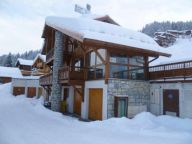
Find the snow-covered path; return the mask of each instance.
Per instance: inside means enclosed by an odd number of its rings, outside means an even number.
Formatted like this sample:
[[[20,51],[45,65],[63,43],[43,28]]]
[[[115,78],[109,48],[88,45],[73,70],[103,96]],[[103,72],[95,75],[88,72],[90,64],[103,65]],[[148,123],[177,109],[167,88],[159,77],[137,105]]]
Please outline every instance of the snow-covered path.
[[[148,113],[142,113],[138,115],[132,120],[125,118],[115,118],[100,122],[99,121],[93,122],[81,122],[76,119],[70,117],[64,116],[59,113],[53,112],[43,107],[40,100],[24,98],[24,95],[16,98],[10,94],[10,83],[5,85],[0,85],[0,144],[69,144],[127,144],[125,143],[134,144],[192,144],[192,120],[188,119],[181,119],[165,116],[156,117]]]

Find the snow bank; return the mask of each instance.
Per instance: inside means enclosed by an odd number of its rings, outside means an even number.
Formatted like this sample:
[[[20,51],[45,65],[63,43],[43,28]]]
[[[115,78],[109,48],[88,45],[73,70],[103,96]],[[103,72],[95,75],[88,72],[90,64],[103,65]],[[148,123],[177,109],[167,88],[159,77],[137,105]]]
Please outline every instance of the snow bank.
[[[126,143],[136,144],[191,144],[192,138],[192,119],[181,119],[173,117],[167,116],[161,116],[157,117],[149,113],[145,112],[138,115],[134,119],[120,118],[112,118],[108,120],[102,121],[88,122],[81,122],[74,118],[62,115],[62,114],[48,110],[42,106],[42,99],[32,99],[26,98],[22,96],[13,97],[10,93],[10,84],[0,85],[0,144],[64,144],[62,143],[71,144],[78,144],[76,143],[85,144],[128,144]]]
[[[0,66],[0,77],[6,77],[17,78],[21,78],[22,77],[21,70],[20,72],[19,68],[7,67]]]

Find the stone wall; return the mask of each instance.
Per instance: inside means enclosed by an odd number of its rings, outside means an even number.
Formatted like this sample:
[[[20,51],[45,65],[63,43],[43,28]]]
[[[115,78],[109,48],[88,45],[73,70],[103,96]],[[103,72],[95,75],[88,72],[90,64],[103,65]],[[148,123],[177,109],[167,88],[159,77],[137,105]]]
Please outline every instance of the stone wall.
[[[149,93],[149,82],[145,81],[130,80],[114,79],[109,79],[108,82],[108,87],[107,106],[107,117],[109,118],[114,117],[114,97],[117,96],[127,97],[128,95],[128,117],[132,117],[138,113],[142,111],[148,111],[149,109]]]
[[[51,109],[54,111],[60,111],[61,92],[61,86],[58,81],[58,73],[59,69],[63,64],[63,47],[64,45],[63,38],[64,40],[63,35],[61,32],[57,31],[55,33],[54,53],[54,57],[53,68],[53,78],[52,85],[51,102]]]

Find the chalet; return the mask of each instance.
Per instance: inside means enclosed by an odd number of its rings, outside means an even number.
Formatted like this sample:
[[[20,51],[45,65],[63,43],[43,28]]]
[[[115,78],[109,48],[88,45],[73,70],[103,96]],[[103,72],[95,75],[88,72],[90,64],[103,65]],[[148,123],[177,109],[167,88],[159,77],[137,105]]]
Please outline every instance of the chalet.
[[[13,78],[21,78],[22,76],[22,75],[19,69],[18,68],[6,67],[0,66],[0,84],[8,83],[11,82]]]
[[[101,120],[113,117],[120,117],[124,116],[131,117],[142,111],[150,111],[150,106],[149,102],[150,96],[150,87],[148,71],[148,65],[160,56],[170,57],[169,54],[159,51],[160,48],[156,42],[146,35],[139,32],[132,31],[110,22],[106,22],[102,19],[76,18],[47,17],[45,23],[43,34],[44,42],[42,54],[46,55],[46,62],[52,70],[49,74],[45,75],[40,78],[40,84],[46,92],[46,100],[51,102],[51,110],[58,111],[63,111],[78,114],[82,119]]]
[[[30,76],[31,75],[31,71],[33,62],[33,60],[28,60],[20,58],[18,58],[15,65],[17,67],[21,70],[23,76]]]
[[[17,96],[18,95],[25,95],[30,98],[33,97],[42,95],[42,88],[39,84],[39,76],[49,73],[50,69],[48,65],[46,63],[46,59],[45,55],[39,54],[38,53],[34,60],[27,60],[21,59],[19,58],[16,64],[20,69],[23,75],[21,78],[16,78],[12,79],[12,91],[13,95]]]
[[[48,65],[46,63],[46,56],[41,54],[37,54],[37,55],[33,61],[32,67],[32,71],[31,75],[36,76],[44,75],[45,74],[49,73],[50,69]]]

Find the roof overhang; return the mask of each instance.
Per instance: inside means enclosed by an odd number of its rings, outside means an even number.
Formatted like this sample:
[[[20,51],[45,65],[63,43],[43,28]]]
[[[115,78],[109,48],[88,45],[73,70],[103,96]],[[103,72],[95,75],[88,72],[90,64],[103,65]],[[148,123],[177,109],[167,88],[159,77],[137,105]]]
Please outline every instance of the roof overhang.
[[[143,54],[148,56],[155,57],[162,56],[169,57],[172,55],[170,54],[161,52],[150,50],[140,48],[136,47],[122,45],[108,42],[95,40],[91,39],[84,39],[83,43],[87,46],[93,46],[101,48],[119,49],[120,50],[129,51],[131,52]]]

